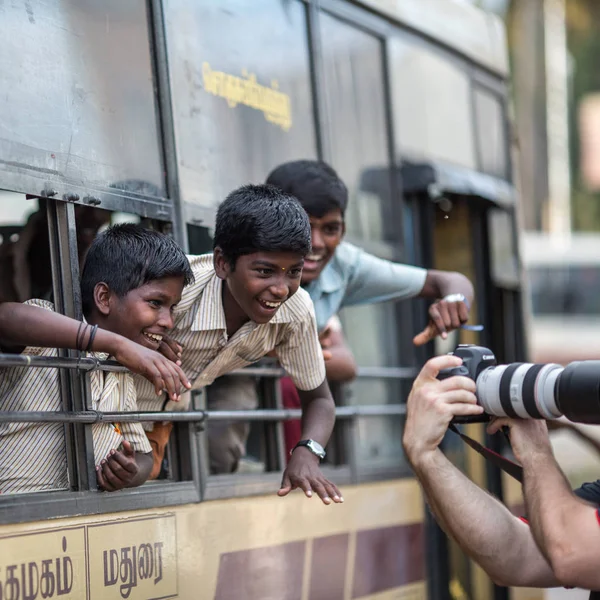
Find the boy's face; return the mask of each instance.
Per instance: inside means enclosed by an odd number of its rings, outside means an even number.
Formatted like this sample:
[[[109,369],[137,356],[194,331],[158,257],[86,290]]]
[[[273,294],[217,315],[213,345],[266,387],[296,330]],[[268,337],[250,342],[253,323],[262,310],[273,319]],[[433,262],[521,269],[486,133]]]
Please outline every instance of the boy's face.
[[[302,274],[303,258],[301,254],[290,252],[258,252],[238,257],[234,270],[217,247],[214,256],[214,262],[217,275],[224,280],[226,285],[224,299],[226,318],[236,320],[249,319],[259,324],[267,323],[273,318],[280,306],[296,292],[300,284]]]
[[[311,230],[311,238],[312,246],[311,253],[305,258],[302,276],[302,285],[305,285],[317,279],[320,275],[323,269],[333,256],[335,250],[341,241],[345,231],[343,216],[341,210],[337,209],[333,209],[320,218],[309,215]]]
[[[174,327],[173,310],[181,299],[184,279],[182,275],[153,280],[129,292],[123,297],[118,297],[115,293],[108,291],[104,300],[102,295],[96,297],[96,302],[99,310],[105,317],[104,327],[129,339],[153,350],[157,350],[164,336]],[[104,284],[97,284],[97,289]]]

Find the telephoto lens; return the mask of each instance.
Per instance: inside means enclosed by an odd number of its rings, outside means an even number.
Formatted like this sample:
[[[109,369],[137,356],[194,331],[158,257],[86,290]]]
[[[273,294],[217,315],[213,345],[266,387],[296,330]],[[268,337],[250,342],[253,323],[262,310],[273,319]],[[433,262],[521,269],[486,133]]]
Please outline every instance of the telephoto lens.
[[[486,415],[505,416],[517,418],[556,419],[564,415],[572,421],[584,423],[600,423],[600,361],[595,360],[574,362],[565,367],[555,364],[514,363],[503,365],[496,365],[493,353],[485,347],[470,345],[459,345],[453,354],[463,359],[463,366],[442,370],[437,378],[442,379],[457,375],[467,376],[476,381],[476,396]],[[461,419],[461,421],[482,421],[481,417]]]

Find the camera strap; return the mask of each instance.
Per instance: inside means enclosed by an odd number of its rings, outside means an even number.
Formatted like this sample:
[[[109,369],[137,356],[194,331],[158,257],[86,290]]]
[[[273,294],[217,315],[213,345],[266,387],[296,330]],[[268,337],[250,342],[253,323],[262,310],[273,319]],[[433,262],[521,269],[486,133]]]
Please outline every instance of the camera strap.
[[[449,424],[449,429],[459,436],[465,443],[493,464],[521,483],[523,482],[523,470],[521,466],[490,449],[484,446],[475,440],[464,434],[453,424]]]

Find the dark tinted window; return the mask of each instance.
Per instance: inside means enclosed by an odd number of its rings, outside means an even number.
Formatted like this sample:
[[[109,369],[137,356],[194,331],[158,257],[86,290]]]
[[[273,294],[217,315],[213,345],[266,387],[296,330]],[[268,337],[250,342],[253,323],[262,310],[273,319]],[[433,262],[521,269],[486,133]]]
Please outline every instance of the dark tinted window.
[[[600,315],[600,269],[596,266],[581,266],[563,265],[565,266],[539,267],[531,267],[528,273],[532,297],[533,313],[537,315],[555,315],[559,314],[572,315]]]
[[[399,255],[400,242],[399,229],[393,215],[390,188],[390,175],[385,106],[382,44],[380,39],[323,13],[320,19],[328,110],[327,118],[331,148],[331,162],[349,189],[349,203],[346,216],[348,240],[383,258],[393,259]],[[396,367],[401,365],[396,308],[392,302],[344,309],[341,314],[345,335],[360,367]],[[401,454],[401,419],[392,417],[358,419],[358,434],[357,457],[361,465],[372,467],[398,465]],[[400,383],[396,378],[369,378],[357,380],[351,384],[349,402],[362,405],[396,403],[402,400]]]

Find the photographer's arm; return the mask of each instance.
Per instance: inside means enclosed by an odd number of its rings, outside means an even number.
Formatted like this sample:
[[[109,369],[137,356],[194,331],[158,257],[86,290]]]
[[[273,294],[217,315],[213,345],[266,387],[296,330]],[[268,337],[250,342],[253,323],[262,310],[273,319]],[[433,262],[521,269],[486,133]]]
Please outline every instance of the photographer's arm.
[[[511,426],[511,443],[514,452],[524,469],[524,494],[532,531],[538,545],[551,565],[555,575],[562,585],[594,589],[600,589],[600,575],[597,558],[600,553],[600,525],[596,509],[575,496],[554,458],[545,422],[533,420],[519,420],[499,419],[489,428],[492,432],[505,425]]]
[[[435,379],[440,369],[459,365],[461,360],[451,356],[442,356],[429,361],[415,381],[407,403],[407,416],[403,442],[407,456],[413,467],[433,511],[444,530],[457,541],[464,551],[480,565],[496,583],[503,585],[549,587],[557,583],[547,562],[537,548],[528,526],[512,515],[505,506],[469,480],[442,453],[438,447],[452,418],[456,416],[481,414],[482,410],[476,403],[474,382],[464,377],[454,377],[441,381]]]
[[[558,585],[558,581],[553,575],[551,568],[537,547],[529,527],[514,515],[498,500],[476,485],[454,466],[438,449],[412,462],[416,474],[422,486],[428,502],[436,519],[445,532],[457,542],[465,553],[481,566],[496,584],[506,586],[549,587]]]

